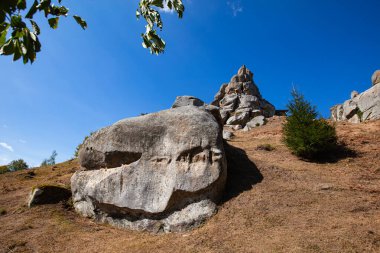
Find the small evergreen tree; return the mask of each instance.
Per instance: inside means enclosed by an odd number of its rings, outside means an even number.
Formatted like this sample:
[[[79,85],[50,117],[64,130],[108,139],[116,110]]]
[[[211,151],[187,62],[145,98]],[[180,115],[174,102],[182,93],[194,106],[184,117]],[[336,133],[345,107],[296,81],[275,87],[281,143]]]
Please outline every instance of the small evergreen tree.
[[[305,100],[303,95],[294,90],[291,93],[293,98],[287,106],[289,110],[290,115],[283,127],[283,133],[284,135],[283,140],[287,147],[297,156],[308,159],[315,159],[322,158],[323,155],[329,153],[337,148],[337,139],[335,127],[329,124],[326,120],[317,118],[318,114],[315,107]]]
[[[55,159],[57,155],[57,153],[55,150],[51,153],[53,154],[47,159],[43,160],[42,164],[41,162],[41,167],[45,166],[54,165],[55,165],[56,162]]]
[[[22,170],[28,169],[29,166],[27,164],[23,159],[17,159],[19,160],[15,160],[11,162],[8,166],[8,171],[12,172]]]

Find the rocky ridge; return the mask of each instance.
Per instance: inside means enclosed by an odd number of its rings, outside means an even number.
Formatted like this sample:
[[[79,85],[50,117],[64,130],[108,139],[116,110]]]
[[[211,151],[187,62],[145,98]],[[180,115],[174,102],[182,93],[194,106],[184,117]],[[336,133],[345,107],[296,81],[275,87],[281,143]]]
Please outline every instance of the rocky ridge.
[[[365,91],[359,94],[357,91],[351,91],[351,99],[347,100],[342,104],[335,105],[330,109],[331,113],[331,119],[335,121],[346,121],[354,123],[358,123],[371,120],[375,120],[380,119],[380,71],[378,70],[373,74],[372,79],[372,87]]]
[[[275,107],[269,102],[263,98],[258,88],[253,79],[254,75],[244,64],[238,71],[238,73],[231,78],[230,82],[222,85],[211,104],[220,108],[220,113],[222,121],[224,125],[231,126],[235,129],[243,129],[248,130],[257,126],[263,125],[265,122],[265,118],[272,117],[275,113]]]

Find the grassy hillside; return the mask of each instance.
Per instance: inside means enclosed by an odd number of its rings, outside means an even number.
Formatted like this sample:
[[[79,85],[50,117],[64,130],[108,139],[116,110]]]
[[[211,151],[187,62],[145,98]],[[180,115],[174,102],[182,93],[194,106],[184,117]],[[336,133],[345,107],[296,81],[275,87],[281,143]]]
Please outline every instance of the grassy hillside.
[[[79,168],[77,161],[73,160],[54,166],[34,169],[35,176],[27,171],[22,171],[0,175],[0,220],[1,227],[0,240],[0,252],[380,252],[380,121],[362,124],[338,123],[337,128],[338,136],[355,152],[341,155],[336,161],[320,163],[312,163],[300,160],[293,156],[281,142],[281,118],[271,119],[267,125],[248,132],[238,132],[227,148],[229,168],[229,174],[226,192],[217,215],[200,228],[186,233],[159,235],[117,229],[107,225],[97,224],[91,220],[78,216],[69,206],[61,204],[41,206],[29,209],[25,205],[30,190],[34,185],[56,183],[69,185],[71,175]]]

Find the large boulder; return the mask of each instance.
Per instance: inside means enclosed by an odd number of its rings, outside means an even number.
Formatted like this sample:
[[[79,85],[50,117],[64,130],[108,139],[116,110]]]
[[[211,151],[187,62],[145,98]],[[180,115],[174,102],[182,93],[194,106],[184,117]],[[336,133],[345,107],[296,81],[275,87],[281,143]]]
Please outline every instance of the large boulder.
[[[354,123],[358,123],[371,120],[375,120],[380,119],[380,82],[367,90],[359,94],[354,93],[351,99],[347,100],[342,104],[337,105],[331,108],[331,116],[332,120],[337,121],[346,121]]]
[[[121,120],[113,125],[102,129],[90,136],[83,144],[79,154],[79,160],[83,170],[75,173],[71,179],[74,206],[77,212],[87,217],[91,217],[101,222],[106,222],[119,227],[157,232],[183,231],[199,225],[216,212],[216,204],[222,195],[226,179],[226,161],[223,147],[222,130],[214,116],[203,107],[189,106],[180,107],[134,118]]]
[[[238,71],[238,74],[233,76],[228,84],[223,84],[215,97],[215,99],[212,104],[220,107],[220,115],[224,124],[233,125],[240,125],[245,128],[246,123],[255,117],[261,115],[267,118],[272,117],[275,113],[275,107],[261,96],[261,94],[253,79],[253,74],[246,66],[242,66]]]

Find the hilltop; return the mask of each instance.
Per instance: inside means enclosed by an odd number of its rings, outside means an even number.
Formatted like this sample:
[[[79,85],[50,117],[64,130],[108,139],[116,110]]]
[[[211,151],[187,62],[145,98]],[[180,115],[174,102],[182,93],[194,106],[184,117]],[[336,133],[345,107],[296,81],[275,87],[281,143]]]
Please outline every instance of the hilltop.
[[[201,227],[190,232],[155,235],[148,233],[122,230],[84,218],[75,213],[69,203],[46,205],[28,209],[26,203],[28,195],[33,186],[41,184],[60,184],[69,185],[72,174],[80,168],[76,159],[61,164],[0,175],[0,208],[2,212],[0,219],[1,228],[0,241],[0,252],[217,252],[380,252],[380,242],[380,158],[380,120],[358,124],[337,122],[337,132],[339,137],[353,153],[344,154],[335,161],[315,163],[300,160],[291,154],[281,142],[281,126],[284,119],[280,117],[274,117],[264,126],[255,128],[247,132],[237,131],[227,147],[228,171],[227,189],[217,214]]]

